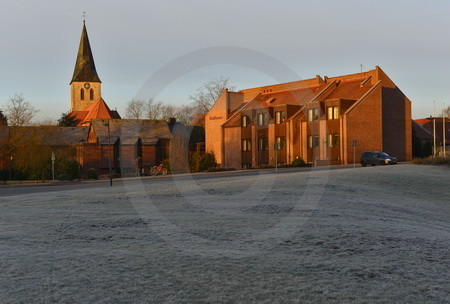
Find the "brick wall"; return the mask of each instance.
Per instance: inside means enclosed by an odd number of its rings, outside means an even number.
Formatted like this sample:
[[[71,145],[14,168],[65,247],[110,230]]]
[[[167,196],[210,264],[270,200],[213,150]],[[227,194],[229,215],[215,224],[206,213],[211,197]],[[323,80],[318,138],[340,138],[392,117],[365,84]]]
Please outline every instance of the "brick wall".
[[[375,89],[370,92],[362,101],[349,110],[349,111],[344,117],[344,155],[344,163],[348,164],[353,162],[353,140],[357,140],[356,153],[356,162],[358,162],[362,152],[374,150],[383,150],[383,145],[382,108],[382,88],[379,84]]]
[[[206,151],[214,153],[218,164],[223,164],[223,136],[222,125],[228,118],[228,92],[229,91],[225,90],[216,102],[208,113],[205,118],[205,141]]]
[[[223,129],[224,131],[224,139],[226,143],[224,147],[225,156],[224,163],[224,167],[229,168],[241,169],[242,162],[241,157],[241,127],[228,127]]]

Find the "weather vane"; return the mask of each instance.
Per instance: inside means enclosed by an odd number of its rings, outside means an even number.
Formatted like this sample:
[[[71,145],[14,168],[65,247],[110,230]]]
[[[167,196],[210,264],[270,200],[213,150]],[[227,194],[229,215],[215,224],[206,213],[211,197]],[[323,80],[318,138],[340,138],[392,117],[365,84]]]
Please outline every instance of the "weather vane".
[[[83,12],[83,23],[85,23],[86,16],[86,12],[84,10]]]

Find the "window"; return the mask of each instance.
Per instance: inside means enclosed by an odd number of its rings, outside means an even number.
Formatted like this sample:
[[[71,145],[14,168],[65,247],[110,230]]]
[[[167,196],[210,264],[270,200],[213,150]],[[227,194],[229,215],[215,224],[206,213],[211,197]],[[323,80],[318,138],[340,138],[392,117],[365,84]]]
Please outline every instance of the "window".
[[[80,95],[80,99],[83,100],[84,100],[84,90],[85,89],[81,88]]]
[[[329,148],[334,147],[339,147],[339,134],[330,134],[332,133],[328,134],[327,143],[327,144]]]
[[[333,107],[327,107],[327,119],[329,120],[333,119]]]
[[[260,151],[264,151],[268,150],[268,139],[266,138],[260,138],[259,141],[259,149]]]
[[[307,141],[308,141],[307,146],[309,148],[315,148],[319,146],[319,136],[308,136]]]
[[[242,142],[242,151],[251,151],[251,140],[249,139],[243,139]]]
[[[338,119],[340,115],[339,114],[339,107],[337,106],[335,106],[333,107],[334,119]]]
[[[278,124],[283,123],[285,120],[285,112],[283,111],[279,111],[275,112],[275,123]]]
[[[339,107],[337,106],[329,106],[331,107],[327,107],[327,119],[331,120],[334,119],[338,119],[339,117]]]
[[[313,109],[308,109],[307,112],[307,120],[308,122],[312,122],[313,120]]]
[[[242,115],[242,127],[246,127],[250,125],[250,118],[248,116],[244,115],[243,117]]]
[[[259,126],[263,126],[266,125],[269,120],[269,115],[266,114],[268,113],[259,113],[258,116],[258,124]]]
[[[245,169],[250,169],[251,168],[251,164],[245,163],[242,164],[242,169],[247,170]]]
[[[90,92],[90,100],[94,100],[94,91],[91,87]]]
[[[308,109],[307,112],[307,118],[308,122],[311,122],[319,119],[319,109],[317,108],[313,109]]]
[[[333,147],[339,147],[339,141],[340,143],[339,135],[340,134],[333,134]]]
[[[314,148],[319,147],[319,136],[313,136],[314,141],[313,142],[313,146]]]
[[[315,109],[313,109],[313,119],[314,121],[319,119],[319,109],[317,108]]]
[[[266,113],[259,113],[258,116],[258,125],[261,126],[262,126],[267,124],[269,119],[268,118],[268,114]]]
[[[258,116],[258,125],[260,126],[264,125],[264,115],[263,113],[259,113]]]
[[[284,137],[276,137],[275,141],[277,145],[279,150],[285,149],[286,147],[286,138]]]

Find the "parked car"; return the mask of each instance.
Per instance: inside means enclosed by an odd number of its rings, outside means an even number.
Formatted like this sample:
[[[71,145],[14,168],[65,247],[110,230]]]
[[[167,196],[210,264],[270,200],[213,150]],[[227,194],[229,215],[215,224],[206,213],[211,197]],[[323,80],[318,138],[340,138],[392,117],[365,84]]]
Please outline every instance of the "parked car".
[[[387,153],[379,151],[370,151],[366,152],[363,152],[361,156],[360,162],[363,167],[370,165],[374,166],[377,165],[382,165],[397,164],[397,159],[398,158],[389,156]]]

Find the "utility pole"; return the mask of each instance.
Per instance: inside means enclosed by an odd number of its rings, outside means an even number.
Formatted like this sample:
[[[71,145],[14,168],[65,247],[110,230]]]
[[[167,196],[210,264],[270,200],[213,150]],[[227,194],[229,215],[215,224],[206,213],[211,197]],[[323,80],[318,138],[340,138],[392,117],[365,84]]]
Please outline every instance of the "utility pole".
[[[435,121],[436,113],[436,103],[437,102],[433,101],[433,157],[436,157],[437,152],[436,149],[437,149],[436,144],[436,125]]]

